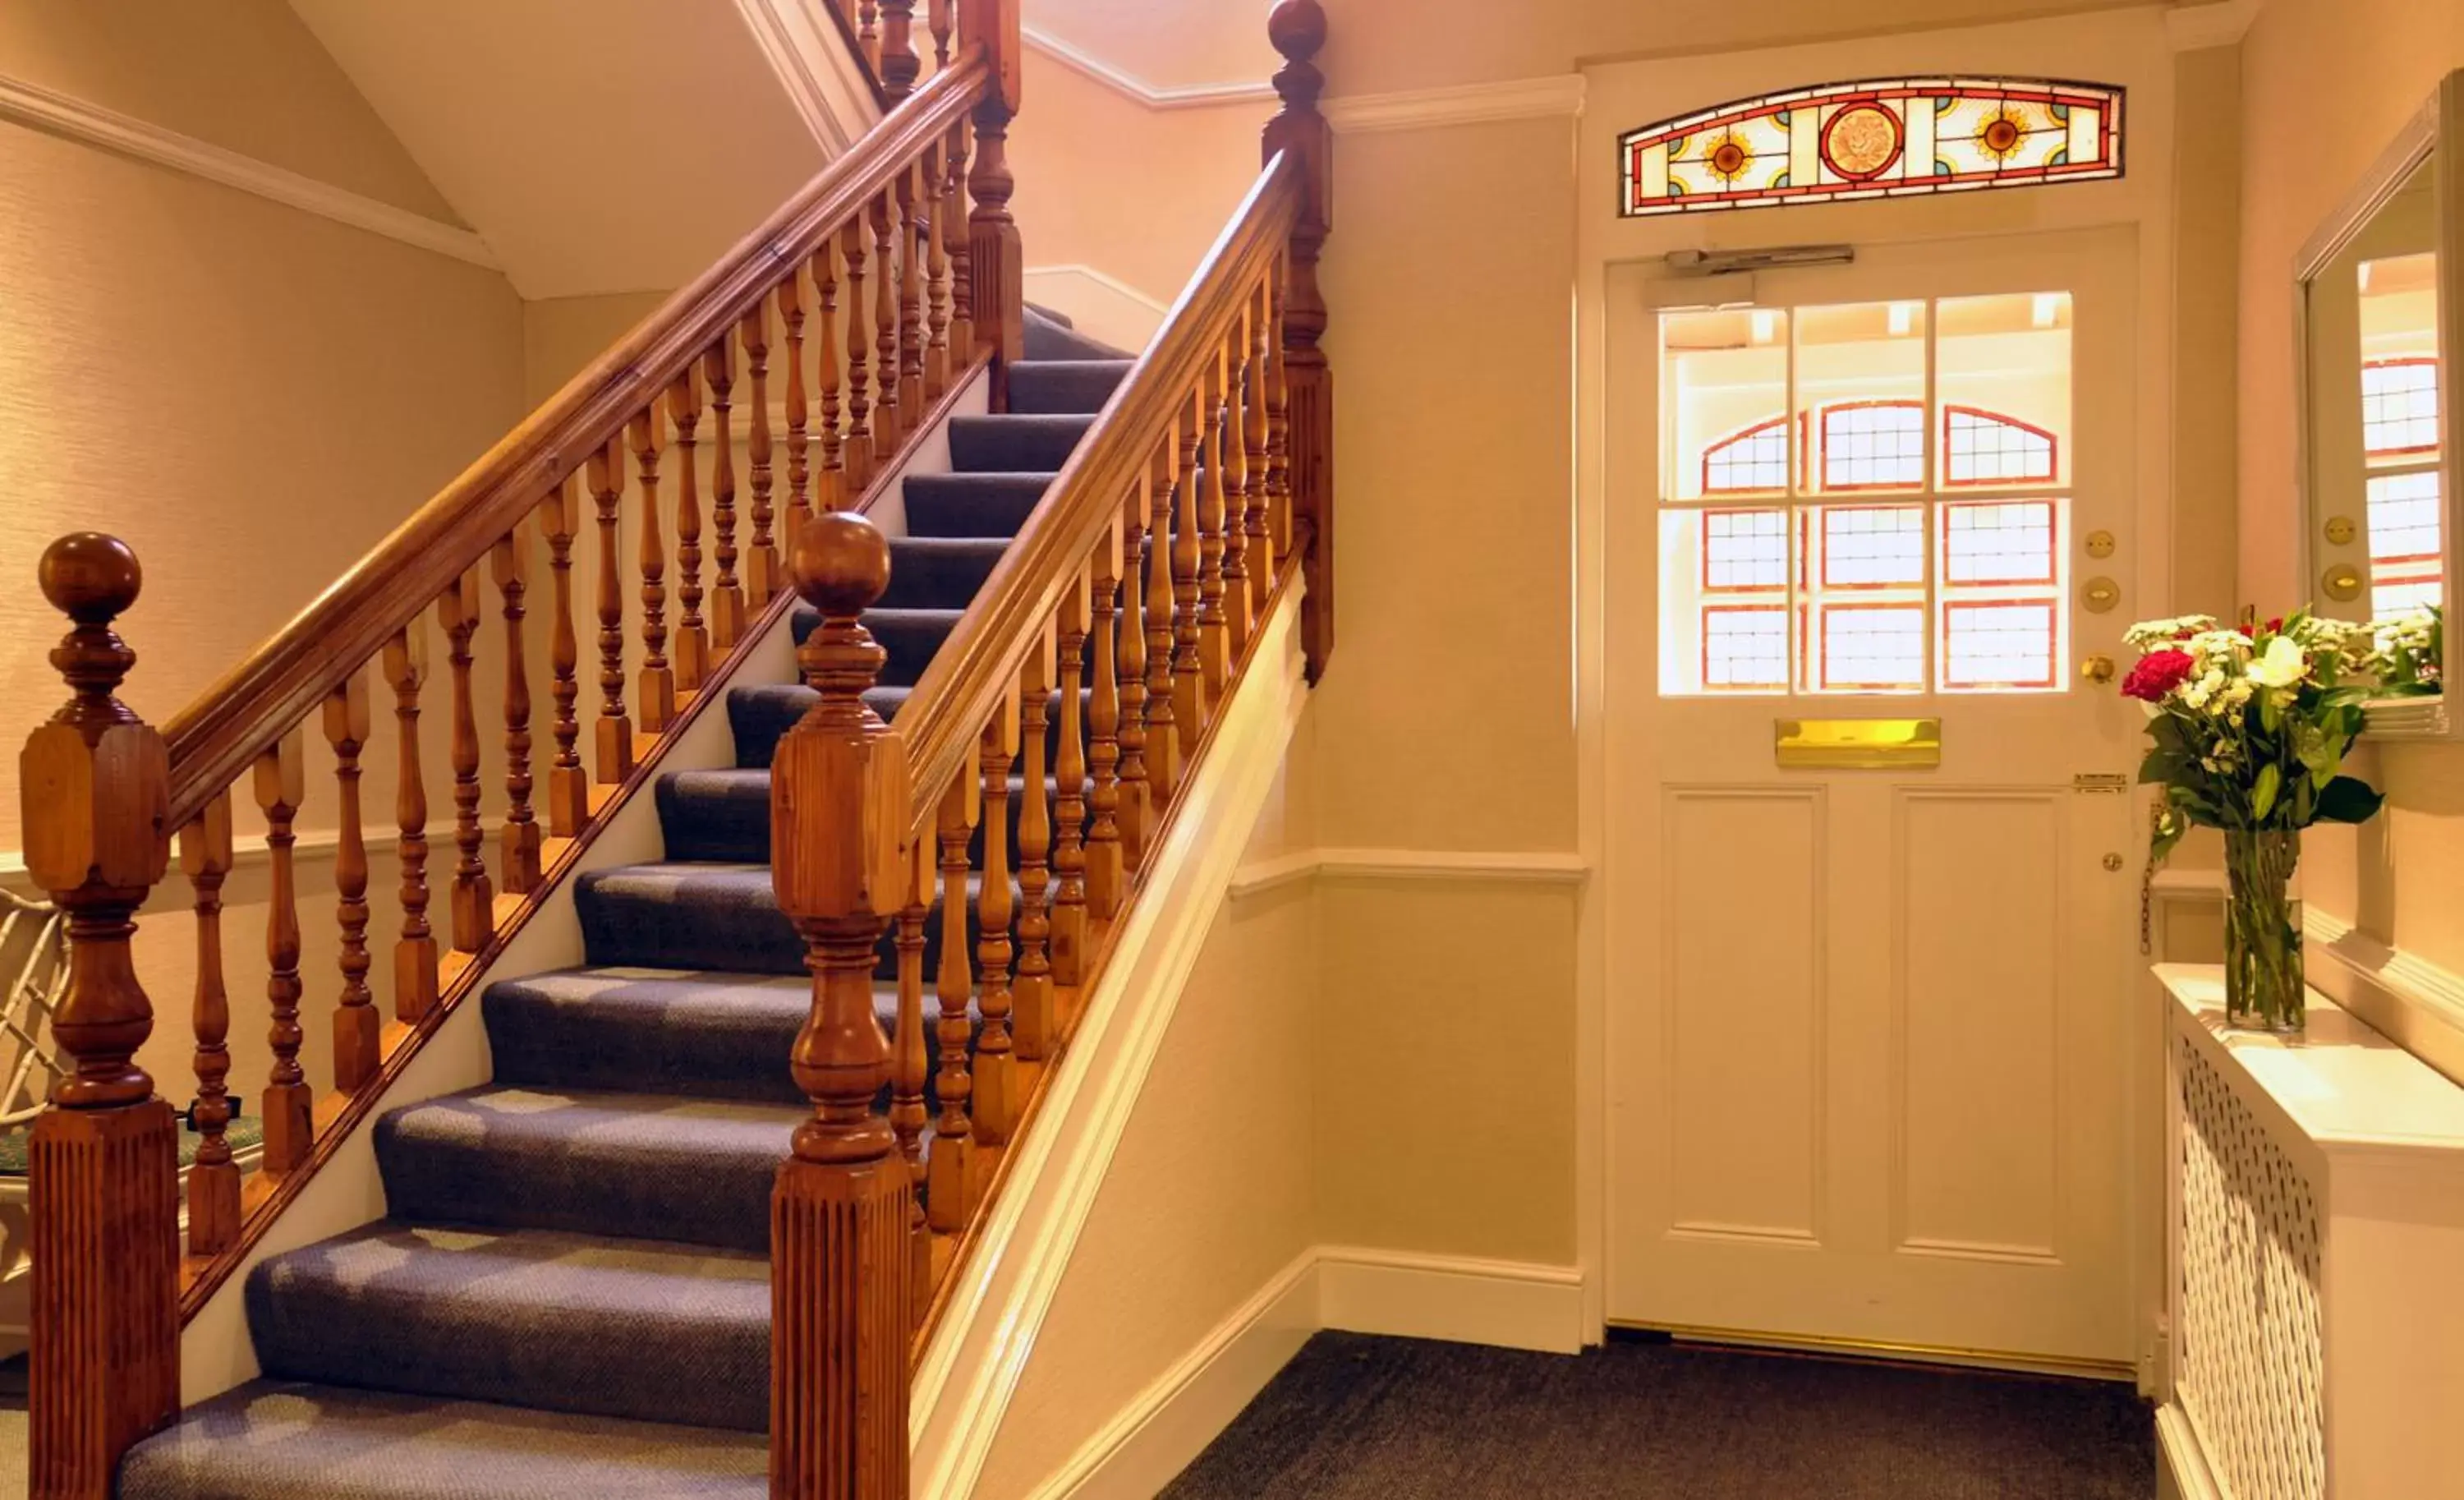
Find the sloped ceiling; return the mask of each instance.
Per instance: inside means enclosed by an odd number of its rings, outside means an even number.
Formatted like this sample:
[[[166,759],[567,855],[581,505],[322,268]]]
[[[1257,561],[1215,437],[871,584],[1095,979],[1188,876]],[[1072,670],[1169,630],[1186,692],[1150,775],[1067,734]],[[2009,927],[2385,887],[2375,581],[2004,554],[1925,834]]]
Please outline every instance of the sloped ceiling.
[[[292,0],[293,7],[462,218],[486,239],[525,299],[675,288],[699,273],[824,165],[825,155],[736,7],[717,0],[426,0],[373,5],[367,0]]]
[[[1061,46],[1158,92],[1210,89],[1258,83],[1270,77],[1279,61],[1266,38],[1267,0],[1022,0],[1023,26]]]

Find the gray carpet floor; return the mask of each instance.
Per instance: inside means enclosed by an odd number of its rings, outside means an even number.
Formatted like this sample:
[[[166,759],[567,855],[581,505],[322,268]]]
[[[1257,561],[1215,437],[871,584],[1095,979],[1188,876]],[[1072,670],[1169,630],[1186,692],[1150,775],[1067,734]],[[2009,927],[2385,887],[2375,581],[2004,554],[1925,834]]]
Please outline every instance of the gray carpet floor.
[[[2127,1386],[1718,1350],[1622,1339],[1578,1357],[1331,1333],[1318,1335],[1241,1416],[1164,1493],[1168,1500],[1533,1500],[1596,1496],[1684,1500],[2144,1500],[2155,1494],[2155,1459],[2151,1414]]]

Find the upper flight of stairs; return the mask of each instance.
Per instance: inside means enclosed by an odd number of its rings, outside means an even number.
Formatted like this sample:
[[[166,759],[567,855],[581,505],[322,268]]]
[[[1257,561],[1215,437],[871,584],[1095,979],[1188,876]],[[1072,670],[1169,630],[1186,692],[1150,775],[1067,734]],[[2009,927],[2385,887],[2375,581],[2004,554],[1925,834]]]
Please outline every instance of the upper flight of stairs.
[[[769,867],[769,761],[780,738],[815,699],[801,684],[729,685],[736,767],[665,774],[655,788],[667,860],[583,874],[573,885],[587,966],[494,982],[481,1000],[495,1070],[487,1087],[390,1111],[374,1123],[374,1141],[390,1218],[257,1265],[246,1285],[247,1318],[264,1378],[201,1405],[130,1453],[121,1472],[122,1500],[539,1500],[767,1495],[771,1185],[793,1127],[810,1112],[785,1063],[811,1001],[803,945],[776,907]],[[1131,363],[1050,318],[1030,316],[1025,359],[1009,369],[1009,414],[951,419],[952,474],[905,479],[906,536],[892,540],[892,585],[866,621],[890,656],[871,703],[891,719]],[[876,1001],[885,1025],[895,1015],[888,949]]]

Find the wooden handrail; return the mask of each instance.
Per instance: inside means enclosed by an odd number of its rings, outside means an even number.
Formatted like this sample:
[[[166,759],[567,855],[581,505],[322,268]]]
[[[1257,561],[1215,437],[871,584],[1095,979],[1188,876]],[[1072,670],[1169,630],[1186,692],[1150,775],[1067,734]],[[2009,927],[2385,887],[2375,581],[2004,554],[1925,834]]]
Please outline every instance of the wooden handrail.
[[[1172,425],[1263,275],[1284,252],[1305,199],[1300,162],[1279,152],[1260,175],[1153,342],[1119,386],[915,688],[899,718],[914,777],[910,837],[924,840],[932,830],[945,790],[966,765],[982,725],[993,715],[1077,577],[1087,555],[1120,513],[1123,495],[1143,474],[1154,446]]]
[[[540,496],[581,470],[635,414],[686,373],[787,275],[853,214],[891,187],[915,160],[964,121],[995,85],[997,74],[981,43],[971,42],[962,54],[701,276],[665,302],[387,537],[278,632],[164,725],[170,757],[169,829],[184,827],[247,770],[257,755],[311,712],[468,570],[489,557],[498,540],[539,506]]]

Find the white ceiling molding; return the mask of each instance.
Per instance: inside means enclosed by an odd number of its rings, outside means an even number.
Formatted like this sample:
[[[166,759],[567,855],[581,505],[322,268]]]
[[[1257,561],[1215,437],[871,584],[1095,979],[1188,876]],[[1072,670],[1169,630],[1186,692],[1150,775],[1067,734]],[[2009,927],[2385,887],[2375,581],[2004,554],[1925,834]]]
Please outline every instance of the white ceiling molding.
[[[2165,26],[2173,52],[2186,52],[2235,45],[2240,41],[2260,9],[2262,0],[2222,0],[2218,3],[2178,6],[2164,12]]]
[[[1037,28],[1022,26],[1022,35],[1028,44],[1082,75],[1106,85],[1148,108],[1160,110],[1208,107],[1274,99],[1272,84],[1264,80],[1191,86],[1159,87],[1113,66],[1073,45]]]
[[[882,114],[869,79],[824,8],[829,0],[736,0],[748,30],[792,104],[823,149],[833,159],[844,153],[880,120]]]
[[[1365,133],[1581,115],[1585,97],[1585,78],[1578,74],[1508,81],[1325,99],[1321,110],[1337,133]]]
[[[21,79],[0,77],[0,117],[68,140],[235,188],[321,217],[491,270],[503,269],[484,239],[473,232],[423,215]]]

